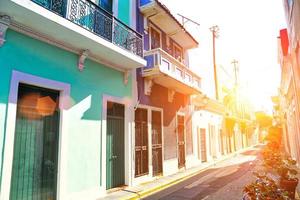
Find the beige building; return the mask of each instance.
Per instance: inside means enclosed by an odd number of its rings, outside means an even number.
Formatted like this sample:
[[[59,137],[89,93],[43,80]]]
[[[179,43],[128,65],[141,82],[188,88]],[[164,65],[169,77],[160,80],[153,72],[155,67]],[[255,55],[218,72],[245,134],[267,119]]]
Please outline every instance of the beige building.
[[[292,157],[297,160],[298,164],[300,161],[300,126],[299,122],[300,116],[300,106],[299,108],[300,96],[300,68],[299,70],[300,62],[299,42],[300,40],[300,2],[296,0],[285,0],[283,1],[287,24],[287,29],[280,30],[279,44],[278,59],[281,66],[281,83],[279,95],[280,99],[279,106],[280,104],[280,116],[283,127],[283,139],[285,146],[286,151],[289,152]]]

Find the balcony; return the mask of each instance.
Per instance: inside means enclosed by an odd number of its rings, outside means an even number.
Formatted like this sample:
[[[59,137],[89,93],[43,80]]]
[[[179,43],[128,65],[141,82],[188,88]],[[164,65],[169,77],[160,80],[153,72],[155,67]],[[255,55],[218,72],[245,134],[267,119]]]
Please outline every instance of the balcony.
[[[173,39],[178,44],[185,49],[197,48],[198,44],[198,43],[192,35],[186,30],[182,24],[177,21],[177,20],[172,14],[167,7],[157,0],[140,0],[140,11],[143,15],[146,19],[147,18],[164,32],[165,32],[167,36]]]
[[[183,63],[176,59],[166,52],[159,48],[145,52],[144,56],[147,61],[147,66],[143,68],[142,73],[146,80],[147,81],[152,81],[167,88],[183,94],[189,95],[196,94],[201,94],[201,78],[193,72],[188,68]],[[147,87],[148,83],[144,85]],[[144,90],[148,92],[148,89]]]
[[[94,58],[102,63],[118,68],[127,70],[137,68],[146,65],[143,55],[143,39],[141,35],[100,7],[89,0],[3,0],[0,4],[0,12],[12,17],[12,27],[24,27],[33,33],[38,33],[43,37],[56,43],[64,45],[73,49],[78,52],[88,50],[89,56]]]

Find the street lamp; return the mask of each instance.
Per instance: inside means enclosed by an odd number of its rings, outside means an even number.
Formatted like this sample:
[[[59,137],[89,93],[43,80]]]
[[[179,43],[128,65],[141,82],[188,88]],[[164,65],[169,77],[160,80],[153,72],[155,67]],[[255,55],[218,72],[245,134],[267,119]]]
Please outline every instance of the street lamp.
[[[218,38],[219,36],[219,27],[217,25],[213,25],[215,26],[210,27],[210,31],[212,32],[213,44],[213,57],[214,73],[215,89],[216,96],[216,100],[220,99],[219,98],[218,91],[218,86],[217,73],[216,64],[215,47],[215,38]]]

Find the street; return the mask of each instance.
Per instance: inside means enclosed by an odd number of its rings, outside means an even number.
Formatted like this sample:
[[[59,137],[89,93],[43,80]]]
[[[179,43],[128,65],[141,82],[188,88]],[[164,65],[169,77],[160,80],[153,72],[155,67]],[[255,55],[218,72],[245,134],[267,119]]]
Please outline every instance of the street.
[[[208,169],[188,179],[159,192],[145,198],[143,199],[150,200],[154,199],[169,200],[215,200],[220,200],[224,199],[229,200],[240,200],[242,197],[242,192],[244,185],[248,184],[254,179],[252,175],[253,170],[256,164],[258,155],[261,148],[261,146],[257,146],[256,148],[253,148],[245,152],[238,154],[230,159],[223,161]]]

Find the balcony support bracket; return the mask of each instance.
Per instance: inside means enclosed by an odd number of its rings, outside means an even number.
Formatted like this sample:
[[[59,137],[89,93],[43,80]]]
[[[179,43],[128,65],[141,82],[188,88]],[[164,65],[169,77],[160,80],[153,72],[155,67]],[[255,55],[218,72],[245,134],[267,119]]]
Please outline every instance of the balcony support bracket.
[[[84,67],[85,67],[84,64],[85,61],[89,54],[89,50],[85,50],[79,55],[78,66],[79,71],[83,71]]]
[[[168,89],[168,101],[172,103],[174,99],[175,91],[171,89]]]
[[[4,44],[5,40],[5,38],[6,32],[11,22],[11,20],[10,16],[6,15],[0,15],[0,47]]]
[[[125,70],[123,74],[123,81],[124,85],[127,85],[128,84],[128,80],[130,76],[130,70]]]
[[[152,85],[153,87],[153,80],[150,78],[145,78],[144,81],[144,91],[145,95],[151,95]]]

